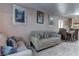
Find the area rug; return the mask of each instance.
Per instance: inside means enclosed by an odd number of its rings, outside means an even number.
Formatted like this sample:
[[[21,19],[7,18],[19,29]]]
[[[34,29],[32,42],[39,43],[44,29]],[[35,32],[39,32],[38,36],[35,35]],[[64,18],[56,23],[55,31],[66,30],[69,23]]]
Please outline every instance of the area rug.
[[[79,39],[78,41],[72,42],[62,42],[59,44],[55,46],[41,51],[36,53],[35,55],[38,56],[79,56]]]

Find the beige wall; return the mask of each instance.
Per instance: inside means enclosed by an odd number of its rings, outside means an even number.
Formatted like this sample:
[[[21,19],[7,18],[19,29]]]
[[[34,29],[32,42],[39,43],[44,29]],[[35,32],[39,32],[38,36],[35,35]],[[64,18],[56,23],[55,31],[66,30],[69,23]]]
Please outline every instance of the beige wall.
[[[35,31],[40,30],[47,30],[58,31],[58,19],[60,18],[55,18],[54,23],[55,24],[51,27],[49,26],[48,21],[48,14],[46,13],[43,15],[45,16],[44,19],[44,24],[37,24],[36,21],[36,11],[32,10],[33,9],[26,8],[27,12],[27,24],[23,25],[16,25],[12,24],[12,4],[0,4],[0,32],[6,33],[8,35],[12,35],[19,36],[23,37],[26,41],[30,40],[28,39],[30,32],[34,30],[34,31],[37,30]]]

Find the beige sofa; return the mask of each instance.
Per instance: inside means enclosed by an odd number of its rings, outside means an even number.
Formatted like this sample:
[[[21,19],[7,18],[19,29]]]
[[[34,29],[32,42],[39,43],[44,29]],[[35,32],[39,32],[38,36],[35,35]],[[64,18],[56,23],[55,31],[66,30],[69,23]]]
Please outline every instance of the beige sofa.
[[[53,46],[60,43],[61,41],[61,36],[56,32],[44,31],[34,31],[31,33],[31,37],[30,37],[32,45],[34,46],[34,48],[38,51],[45,48],[52,46]]]

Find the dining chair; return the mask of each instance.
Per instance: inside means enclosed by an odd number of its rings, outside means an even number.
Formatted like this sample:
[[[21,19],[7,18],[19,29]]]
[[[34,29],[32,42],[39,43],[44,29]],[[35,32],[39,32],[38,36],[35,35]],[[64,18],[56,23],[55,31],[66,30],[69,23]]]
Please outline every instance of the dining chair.
[[[78,29],[76,29],[73,35],[74,40],[78,40]]]
[[[75,29],[74,33],[72,34],[71,35],[70,41],[74,42],[74,41],[78,40],[78,29]]]
[[[62,28],[59,29],[59,34],[61,34],[61,40],[63,40],[67,41],[67,33],[66,29]]]

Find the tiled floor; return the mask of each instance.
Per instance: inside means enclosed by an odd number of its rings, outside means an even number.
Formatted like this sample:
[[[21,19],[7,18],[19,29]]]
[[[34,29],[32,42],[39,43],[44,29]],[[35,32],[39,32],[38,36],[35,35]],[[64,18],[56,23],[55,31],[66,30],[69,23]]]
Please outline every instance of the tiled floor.
[[[79,39],[78,41],[72,42],[63,42],[58,45],[54,47],[49,48],[41,51],[35,54],[37,56],[79,56]]]

